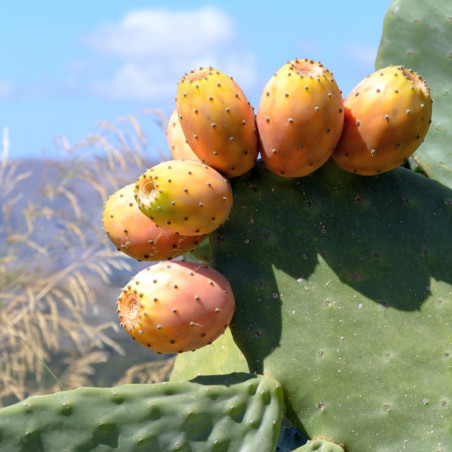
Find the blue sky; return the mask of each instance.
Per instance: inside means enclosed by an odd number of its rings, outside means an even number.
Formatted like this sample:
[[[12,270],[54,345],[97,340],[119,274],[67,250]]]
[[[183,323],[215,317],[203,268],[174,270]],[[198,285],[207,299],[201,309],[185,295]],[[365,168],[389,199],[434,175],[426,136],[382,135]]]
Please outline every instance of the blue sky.
[[[263,88],[273,73],[289,60],[305,57],[319,61],[332,71],[345,96],[365,75],[374,71],[374,64],[382,29],[383,19],[391,0],[357,0],[310,2],[299,0],[265,2],[229,0],[224,2],[198,1],[148,1],[140,0],[116,1],[106,0],[67,2],[48,0],[37,2],[19,0],[3,6],[0,21],[0,131],[8,127],[11,158],[57,156],[53,140],[57,136],[64,136],[73,144],[98,131],[98,121],[114,121],[129,114],[138,117],[152,147],[159,147],[166,153],[166,143],[152,116],[141,114],[146,109],[160,109],[169,115],[174,107],[177,82],[184,73],[200,66],[213,66],[234,77],[256,109]]]

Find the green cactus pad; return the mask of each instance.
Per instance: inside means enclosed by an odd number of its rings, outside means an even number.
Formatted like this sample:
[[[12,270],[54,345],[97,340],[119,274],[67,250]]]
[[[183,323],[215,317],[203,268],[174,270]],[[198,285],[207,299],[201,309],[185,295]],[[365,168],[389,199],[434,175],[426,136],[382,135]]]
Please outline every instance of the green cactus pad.
[[[337,445],[325,440],[317,440],[309,441],[304,445],[294,450],[294,452],[344,452],[344,450],[341,446]]]
[[[344,445],[348,452],[370,450],[446,450],[452,437],[452,425],[450,421],[452,348],[451,340],[452,298],[452,191],[439,183],[401,167],[376,177],[357,176],[341,170],[330,162],[311,176],[290,180],[273,175],[260,164],[244,176],[233,180],[234,208],[227,223],[211,236],[213,266],[230,280],[236,299],[236,310],[230,327],[235,341],[246,357],[251,371],[271,376],[282,383],[286,400],[288,419],[312,438],[323,437]]]
[[[104,451],[251,451],[273,451],[278,437],[284,406],[281,387],[276,381],[265,377],[237,373],[223,376],[202,376],[189,382],[146,385],[127,385],[114,388],[83,388],[42,396],[31,397],[20,403],[0,409],[0,448],[1,452]]]
[[[249,370],[245,357],[234,342],[229,327],[225,332],[211,344],[196,350],[190,353],[183,353],[178,355],[171,376],[170,381],[179,382],[192,379],[200,375],[208,375],[227,374],[235,372],[248,372]]]
[[[380,47],[376,63],[376,69],[392,65],[403,65],[418,72],[426,81],[430,88],[432,97],[434,101],[433,108],[432,124],[424,142],[414,155],[414,160],[426,174],[452,188],[452,51],[452,2],[448,0],[436,0],[432,2],[421,0],[394,0],[391,5],[385,17]]]
[[[189,252],[183,255],[183,259],[188,261],[200,263],[207,265],[209,265],[210,261],[210,251],[209,238],[205,239],[201,245]]]

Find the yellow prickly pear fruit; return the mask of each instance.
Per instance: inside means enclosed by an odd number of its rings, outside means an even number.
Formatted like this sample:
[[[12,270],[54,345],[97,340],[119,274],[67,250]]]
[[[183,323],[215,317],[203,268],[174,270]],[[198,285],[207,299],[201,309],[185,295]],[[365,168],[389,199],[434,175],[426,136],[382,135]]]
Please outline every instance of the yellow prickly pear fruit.
[[[200,162],[185,160],[172,160],[156,165],[148,170],[138,178],[135,187],[135,198],[141,211],[159,226],[175,233],[185,235],[200,235],[210,233],[226,221],[232,208],[233,198],[231,186],[228,180],[214,169]]]
[[[230,77],[216,69],[209,67],[191,71],[183,76],[178,85],[176,101],[176,108],[183,132],[190,147],[200,160],[228,177],[238,176],[248,171],[254,166],[258,153],[258,140],[254,112],[245,94],[236,82]]]
[[[348,171],[362,175],[374,175],[388,171],[404,163],[422,143],[431,123],[432,101],[429,88],[424,80],[414,72],[401,66],[390,66],[375,72],[357,84],[344,101],[345,118],[344,129],[333,158],[340,167]]]
[[[331,72],[318,62],[306,59],[302,60],[295,59],[282,66],[267,83],[261,95],[256,118],[261,145],[261,156],[266,167],[277,175],[290,178],[305,176],[316,170],[330,158],[340,137],[344,120],[342,95]]]

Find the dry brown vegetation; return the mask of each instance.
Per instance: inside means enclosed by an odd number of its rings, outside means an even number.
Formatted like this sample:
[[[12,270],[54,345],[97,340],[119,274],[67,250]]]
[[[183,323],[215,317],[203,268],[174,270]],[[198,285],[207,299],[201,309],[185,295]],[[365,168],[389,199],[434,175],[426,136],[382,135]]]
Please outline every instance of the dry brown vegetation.
[[[138,121],[131,116],[114,124],[100,123],[100,132],[73,146],[61,137],[56,141],[63,158],[44,164],[40,162],[39,170],[24,169],[24,164],[10,159],[8,133],[4,130],[0,167],[0,406],[12,403],[34,394],[40,394],[92,384],[100,365],[115,355],[125,354],[123,347],[117,340],[119,330],[115,318],[115,297],[108,301],[107,312],[100,298],[108,296],[113,276],[122,271],[128,281],[132,267],[130,258],[122,256],[105,237],[100,220],[104,202],[113,191],[130,182],[151,164],[145,137]],[[173,361],[152,356],[149,361],[120,369],[116,383],[161,381],[167,378]]]

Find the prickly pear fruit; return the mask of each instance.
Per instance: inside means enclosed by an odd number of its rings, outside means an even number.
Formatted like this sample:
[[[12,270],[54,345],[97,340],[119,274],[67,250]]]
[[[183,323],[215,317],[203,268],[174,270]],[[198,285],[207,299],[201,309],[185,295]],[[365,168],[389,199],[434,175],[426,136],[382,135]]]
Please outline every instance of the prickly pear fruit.
[[[191,71],[183,76],[178,85],[176,101],[176,109],[185,136],[190,147],[202,161],[228,177],[238,176],[248,171],[254,166],[258,153],[258,141],[254,111],[242,89],[232,78],[214,68],[210,67]]]
[[[103,213],[103,226],[107,236],[118,250],[135,259],[142,261],[157,261],[175,258],[193,250],[203,243],[207,235],[193,236],[180,235],[159,227],[139,209],[134,196],[135,184],[129,184],[113,193],[106,202]]]
[[[276,174],[285,177],[299,177],[308,175],[325,163],[333,153],[342,131],[344,117],[342,95],[332,74],[321,63],[306,59],[302,60],[295,59],[282,66],[267,83],[260,98],[256,119],[261,143],[261,156],[266,167]]]
[[[169,119],[167,130],[166,134],[170,152],[171,159],[176,160],[188,160],[201,161],[188,144],[182,129],[176,110],[174,110],[171,115]]]
[[[388,66],[372,74],[356,85],[344,101],[344,130],[333,157],[334,161],[342,168],[348,171],[362,175],[373,175],[391,170],[405,162],[422,143],[429,128],[432,112],[432,101],[429,88],[424,80],[414,72],[401,66]]]
[[[135,187],[135,198],[141,211],[151,218],[158,226],[179,234],[188,235],[195,235],[208,234],[223,224],[228,217],[232,207],[233,199],[232,191],[229,181],[214,169],[200,162],[184,160],[173,160],[160,163],[148,170],[138,178]]]
[[[197,349],[212,342],[223,333],[230,323],[235,307],[234,295],[227,279],[211,267],[191,262],[161,262],[138,272],[124,288],[118,300],[118,311],[121,324],[137,342],[159,353],[177,353]]]

